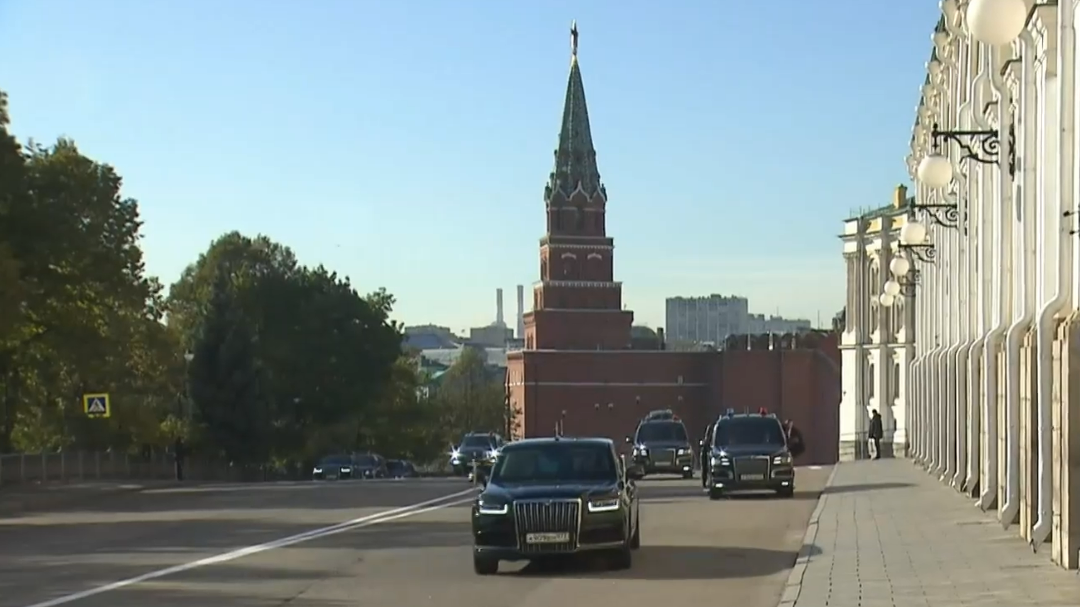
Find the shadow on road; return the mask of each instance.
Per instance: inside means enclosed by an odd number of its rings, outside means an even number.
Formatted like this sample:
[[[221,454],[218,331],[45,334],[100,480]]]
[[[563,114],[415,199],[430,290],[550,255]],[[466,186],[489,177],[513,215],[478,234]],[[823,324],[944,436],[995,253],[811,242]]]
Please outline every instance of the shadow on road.
[[[856,492],[908,488],[916,485],[904,482],[882,482],[880,483],[872,483],[848,485],[836,486],[831,486],[824,489],[824,494],[852,493]]]
[[[702,546],[643,546],[635,555],[633,566],[629,571],[611,571],[609,558],[599,554],[580,555],[569,559],[531,562],[519,571],[505,574],[527,577],[534,576],[547,576],[571,578],[600,577],[607,579],[672,580],[724,579],[767,576],[790,569],[794,563],[797,553],[745,547]],[[816,546],[811,549],[811,555],[821,554]]]
[[[742,493],[726,495],[722,499],[713,501],[720,507],[726,501],[776,501],[793,499],[814,501],[820,497],[820,491],[797,491],[792,498],[781,498],[772,492],[750,493]],[[690,499],[699,499],[703,502],[709,502],[703,491],[699,489],[684,496],[660,497],[643,497],[642,502],[645,506],[656,504],[674,504],[685,503]]]
[[[8,511],[0,503],[0,519],[13,519],[74,512],[118,514],[175,511],[274,510],[294,508],[308,510],[349,510],[363,508],[388,508],[399,507],[470,489],[471,485],[463,480],[451,479],[447,481],[368,481],[308,482],[238,485],[200,485],[74,493],[66,499],[55,499]]]

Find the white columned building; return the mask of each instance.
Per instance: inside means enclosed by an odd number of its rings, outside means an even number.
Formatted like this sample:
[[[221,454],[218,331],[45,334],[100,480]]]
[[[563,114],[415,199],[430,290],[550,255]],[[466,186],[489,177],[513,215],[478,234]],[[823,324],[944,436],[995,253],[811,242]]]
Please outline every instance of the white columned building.
[[[844,393],[841,416],[841,453],[849,457],[864,457],[868,410],[878,408],[886,420],[886,437],[898,456],[905,453],[940,481],[951,486],[1060,565],[1076,569],[1080,553],[1080,297],[1078,158],[1076,76],[1077,0],[943,0],[918,107],[907,165],[915,196],[878,215],[847,220],[843,240],[848,269],[847,325],[844,335]],[[872,362],[890,359],[905,363],[894,383]],[[902,319],[902,329],[883,338],[874,328],[893,316]],[[891,436],[886,410],[895,418]]]
[[[885,457],[904,456],[908,443],[907,414],[905,410],[906,396],[909,390],[909,364],[913,350],[912,324],[914,307],[910,301],[895,297],[884,299],[892,305],[884,306],[880,295],[881,286],[888,278],[890,265],[895,265],[894,247],[907,220],[912,202],[905,186],[898,186],[891,204],[846,220],[841,237],[847,273],[847,296],[840,344],[843,380],[840,422],[840,460],[864,459],[869,457],[868,436],[870,413],[876,410],[882,415],[884,434],[881,451]],[[914,285],[903,284],[901,292],[914,296]]]

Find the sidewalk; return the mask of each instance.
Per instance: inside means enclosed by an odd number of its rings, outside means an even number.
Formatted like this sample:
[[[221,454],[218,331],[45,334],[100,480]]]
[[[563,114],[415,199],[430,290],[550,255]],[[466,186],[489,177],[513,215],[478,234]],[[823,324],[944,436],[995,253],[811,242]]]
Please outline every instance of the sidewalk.
[[[781,607],[873,607],[877,606],[916,607],[1018,607],[1074,607],[1080,604],[1080,576],[1052,565],[1046,553],[1034,554],[1014,528],[1004,531],[992,513],[982,513],[968,498],[939,483],[906,459],[840,463],[811,520],[811,525],[781,602]]]

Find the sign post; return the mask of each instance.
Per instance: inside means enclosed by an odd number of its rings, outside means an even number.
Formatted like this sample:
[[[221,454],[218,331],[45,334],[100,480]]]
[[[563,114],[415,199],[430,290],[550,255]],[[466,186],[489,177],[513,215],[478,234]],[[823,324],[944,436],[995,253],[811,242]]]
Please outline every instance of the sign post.
[[[82,396],[83,406],[84,412],[87,417],[93,419],[102,419],[111,417],[111,407],[109,393],[89,393]]]

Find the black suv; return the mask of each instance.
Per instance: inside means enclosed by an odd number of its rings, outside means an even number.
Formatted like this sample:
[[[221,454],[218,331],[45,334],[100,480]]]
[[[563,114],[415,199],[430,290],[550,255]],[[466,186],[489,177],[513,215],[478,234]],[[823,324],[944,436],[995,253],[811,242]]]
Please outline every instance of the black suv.
[[[465,476],[472,474],[474,463],[481,469],[488,468],[494,462],[497,451],[506,443],[499,434],[491,433],[484,433],[474,432],[465,434],[458,446],[454,447],[450,454],[450,464],[454,474],[458,476]]]
[[[500,452],[484,489],[472,507],[473,556],[475,573],[488,576],[497,572],[500,560],[521,561],[591,551],[610,551],[618,569],[630,569],[633,551],[641,545],[636,481],[641,477],[640,470],[631,465],[625,469],[612,441],[604,438],[555,438],[524,439],[505,445]]]
[[[626,437],[626,443],[633,445],[632,461],[643,469],[644,474],[666,473],[679,474],[688,479],[693,477],[694,463],[694,455],[685,426],[681,420],[670,410],[651,411],[639,424],[633,437]]]
[[[795,471],[783,426],[776,416],[764,412],[756,414],[735,414],[731,409],[708,428],[701,444],[703,490],[707,492],[711,499],[718,499],[728,492],[744,490],[772,490],[782,497],[793,497],[795,488]]]
[[[328,480],[351,479],[356,474],[354,462],[350,455],[331,455],[323,458],[313,467],[312,474],[312,480]]]

